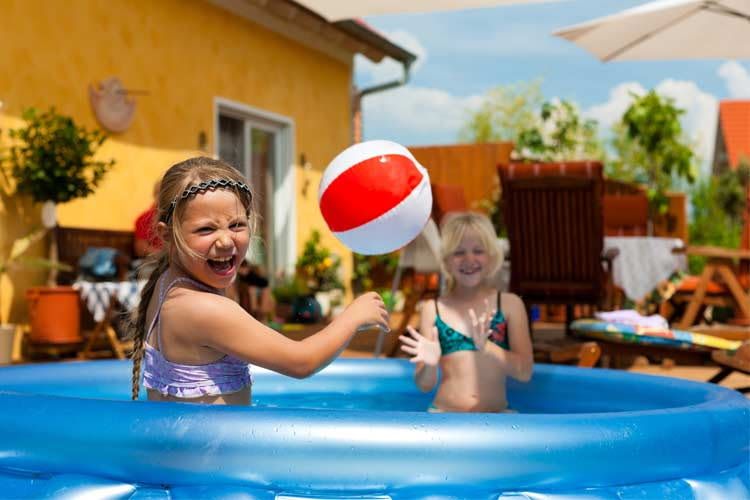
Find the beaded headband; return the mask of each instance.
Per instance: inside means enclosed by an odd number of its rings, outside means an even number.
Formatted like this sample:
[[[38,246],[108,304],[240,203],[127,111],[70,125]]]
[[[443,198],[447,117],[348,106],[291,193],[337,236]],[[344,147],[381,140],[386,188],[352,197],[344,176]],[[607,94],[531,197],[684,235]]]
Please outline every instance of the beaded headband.
[[[183,192],[172,201],[165,215],[162,219],[162,222],[169,223],[171,219],[178,201],[186,199],[201,193],[219,188],[229,188],[246,193],[248,197],[252,200],[252,194],[250,189],[245,183],[227,179],[212,179],[201,183],[188,186]]]

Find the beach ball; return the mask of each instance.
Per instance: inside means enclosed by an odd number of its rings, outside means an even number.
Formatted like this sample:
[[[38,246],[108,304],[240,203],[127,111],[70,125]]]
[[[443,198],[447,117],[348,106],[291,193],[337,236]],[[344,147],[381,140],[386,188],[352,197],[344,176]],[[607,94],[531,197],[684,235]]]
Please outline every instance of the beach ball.
[[[429,218],[432,207],[432,196],[428,172],[404,146],[390,141],[376,140],[356,144],[348,148],[335,157],[324,171],[319,190],[319,202],[322,215],[333,234],[354,252],[370,255],[389,253],[406,245],[420,233]]]

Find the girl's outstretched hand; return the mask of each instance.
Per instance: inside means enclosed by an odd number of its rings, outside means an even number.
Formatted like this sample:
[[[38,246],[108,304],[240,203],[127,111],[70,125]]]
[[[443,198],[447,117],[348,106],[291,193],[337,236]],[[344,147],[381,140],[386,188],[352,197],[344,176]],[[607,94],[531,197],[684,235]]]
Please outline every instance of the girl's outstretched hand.
[[[431,340],[420,334],[410,326],[407,326],[407,332],[410,336],[402,335],[399,338],[402,343],[401,349],[405,352],[413,356],[409,361],[413,363],[421,362],[429,366],[437,366],[442,353],[439,341],[437,339],[437,328],[433,326],[433,331],[435,340]]]
[[[492,312],[488,301],[485,301],[485,311],[480,314],[478,317],[473,309],[469,309],[470,326],[468,335],[473,341],[478,350],[482,350],[486,343],[492,332],[490,328],[491,314]]]
[[[356,298],[347,308],[344,313],[352,318],[355,322],[357,327],[370,326],[376,326],[385,332],[390,331],[389,322],[389,316],[384,303],[380,295],[375,292],[368,292]]]

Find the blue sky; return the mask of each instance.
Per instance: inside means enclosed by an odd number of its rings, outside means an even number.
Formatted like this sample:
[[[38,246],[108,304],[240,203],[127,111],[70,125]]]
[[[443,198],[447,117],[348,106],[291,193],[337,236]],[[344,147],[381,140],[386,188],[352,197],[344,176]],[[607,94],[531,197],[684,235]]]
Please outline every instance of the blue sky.
[[[750,98],[750,61],[709,60],[695,61],[618,62],[603,63],[575,45],[550,34],[557,29],[645,3],[645,0],[568,0],[557,2],[436,13],[375,16],[365,19],[371,26],[420,57],[406,87],[366,97],[363,104],[365,139],[390,139],[406,145],[447,144],[456,142],[459,128],[472,108],[476,107],[484,93],[496,86],[541,78],[545,99],[564,98],[576,102],[585,115],[597,119],[605,130],[621,115],[629,101],[628,90],[642,91],[653,88],[674,98],[679,106],[687,109],[684,124],[700,155],[706,160],[712,155],[718,100],[733,98]],[[390,59],[376,66],[358,55],[356,61],[356,84],[361,87],[397,78],[401,73],[401,67]]]

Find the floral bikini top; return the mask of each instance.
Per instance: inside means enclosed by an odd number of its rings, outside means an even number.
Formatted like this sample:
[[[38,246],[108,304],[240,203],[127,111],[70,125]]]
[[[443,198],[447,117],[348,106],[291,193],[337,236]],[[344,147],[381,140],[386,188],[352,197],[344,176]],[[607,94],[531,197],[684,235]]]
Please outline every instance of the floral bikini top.
[[[163,395],[168,395],[183,398],[191,398],[220,395],[238,391],[252,384],[252,380],[249,364],[228,354],[212,363],[201,365],[190,365],[173,362],[165,358],[162,352],[160,321],[161,307],[168,291],[177,283],[186,282],[206,291],[212,291],[193,279],[181,277],[174,280],[167,285],[161,284],[157,309],[146,336],[144,359],[144,374],[143,383],[146,388],[155,390]],[[156,348],[148,342],[153,330],[156,336]]]
[[[444,322],[440,316],[437,299],[435,302],[436,314],[435,325],[438,331],[438,338],[443,356],[458,351],[476,351],[478,350],[473,340],[469,337],[459,332]],[[503,349],[510,350],[507,332],[507,321],[502,311],[501,304],[501,292],[498,291],[496,311],[490,322],[490,327],[491,333],[488,339]]]

